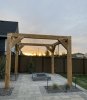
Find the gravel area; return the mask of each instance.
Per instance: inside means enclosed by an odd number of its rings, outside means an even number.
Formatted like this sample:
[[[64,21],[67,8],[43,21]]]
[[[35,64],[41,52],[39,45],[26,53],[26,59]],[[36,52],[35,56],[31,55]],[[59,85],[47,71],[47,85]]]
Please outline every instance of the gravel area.
[[[30,74],[19,74],[17,81],[13,81],[10,82],[10,86],[11,88],[5,91],[3,88],[4,88],[4,81],[0,82],[0,89],[1,87],[0,92],[1,92],[0,99],[1,100],[87,100],[87,93],[86,91],[81,89],[83,91],[79,91],[79,89],[77,93],[76,91],[74,92],[69,92],[69,91],[67,92],[47,93],[46,88],[45,90],[44,86],[47,86],[47,81],[33,81],[32,79],[32,75]],[[50,79],[52,80],[48,81],[48,86],[52,86],[54,84],[58,84],[58,86],[63,85],[68,81],[63,77],[57,74],[50,74],[48,75],[52,78]],[[14,80],[14,76],[13,79]]]
[[[12,87],[8,88],[10,89],[1,88],[0,86],[0,96],[11,96],[12,92],[14,88]],[[14,82],[15,81],[17,81],[18,77],[18,75],[15,76],[15,74],[11,74],[10,79],[10,80]],[[0,79],[0,82],[3,82],[4,80],[5,79]]]
[[[14,88],[4,89],[6,88],[0,88],[0,96],[10,96],[11,95]]]

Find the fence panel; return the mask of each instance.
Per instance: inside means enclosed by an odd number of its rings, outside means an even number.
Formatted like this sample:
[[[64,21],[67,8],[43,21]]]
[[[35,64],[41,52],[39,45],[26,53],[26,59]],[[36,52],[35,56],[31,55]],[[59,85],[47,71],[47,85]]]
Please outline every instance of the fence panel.
[[[29,68],[31,61],[33,64],[33,72],[46,72],[51,73],[51,57],[45,57],[31,56],[33,57],[29,56],[19,56],[19,62],[18,66],[19,64],[18,68],[19,72],[24,73],[28,71],[28,66]],[[72,65],[73,73],[76,74],[87,74],[87,59],[81,59],[73,58],[72,61]],[[66,58],[60,57],[55,57],[55,72],[58,73],[64,73],[64,75],[67,71],[67,62]],[[12,64],[11,62],[12,69],[11,67],[12,71],[14,71],[15,63],[15,58],[13,55],[12,60]]]

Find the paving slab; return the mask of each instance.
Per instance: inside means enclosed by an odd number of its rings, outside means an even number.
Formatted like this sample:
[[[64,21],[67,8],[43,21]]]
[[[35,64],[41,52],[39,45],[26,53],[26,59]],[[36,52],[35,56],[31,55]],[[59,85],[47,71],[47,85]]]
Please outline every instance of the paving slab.
[[[78,92],[62,93],[47,93],[44,87],[45,86],[47,85],[47,81],[33,81],[32,79],[32,75],[30,74],[19,74],[19,76],[17,80],[18,81],[11,81],[11,82],[10,86],[14,88],[12,92],[11,96],[0,96],[0,100],[87,100],[87,92],[83,89],[82,91]],[[63,85],[68,81],[65,78],[60,75],[56,74],[50,74],[48,75],[52,78],[51,79],[48,83],[50,85],[54,84],[52,83],[57,83],[59,85]],[[4,87],[4,81],[0,81],[0,88]]]

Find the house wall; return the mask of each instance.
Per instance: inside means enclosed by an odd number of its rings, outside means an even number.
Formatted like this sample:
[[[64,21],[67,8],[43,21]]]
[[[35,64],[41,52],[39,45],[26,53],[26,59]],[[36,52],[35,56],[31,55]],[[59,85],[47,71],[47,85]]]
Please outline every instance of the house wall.
[[[3,51],[4,54],[5,48],[5,40],[2,38],[0,38],[0,51]]]
[[[5,39],[5,55],[6,53],[7,43],[7,39]]]
[[[1,51],[5,51],[6,52],[7,41],[6,37],[7,39],[7,34],[10,33],[19,33],[18,24],[18,22],[8,21],[0,21],[0,36],[1,34],[0,41],[0,49]],[[14,52],[14,48],[12,48],[12,52]]]
[[[7,39],[4,39],[5,45],[5,49],[4,47],[5,55],[6,53],[7,49],[6,51],[7,47]],[[14,47],[10,50],[13,52],[15,52],[15,47]]]

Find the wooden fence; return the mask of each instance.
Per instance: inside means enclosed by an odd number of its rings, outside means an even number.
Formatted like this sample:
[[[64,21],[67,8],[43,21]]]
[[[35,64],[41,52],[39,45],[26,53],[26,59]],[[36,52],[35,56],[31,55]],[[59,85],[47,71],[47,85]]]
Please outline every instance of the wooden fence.
[[[39,56],[41,57],[35,56],[21,56],[23,55],[19,56],[19,62],[18,67],[19,65],[18,71],[21,73],[25,73],[29,71],[36,72],[45,72],[50,73],[51,71],[51,57],[47,57],[41,56],[43,57]],[[85,59],[82,59],[78,58],[80,59],[74,58],[72,59],[72,63],[73,73],[76,74],[87,74],[87,59],[83,58]],[[55,73],[64,73],[65,74],[67,69],[66,68],[66,63],[67,65],[66,61],[66,57],[55,57]],[[15,62],[14,64],[15,60],[13,55],[12,57],[12,62],[11,66],[13,67],[11,67],[12,73],[14,70]],[[31,65],[32,62],[32,67]]]

